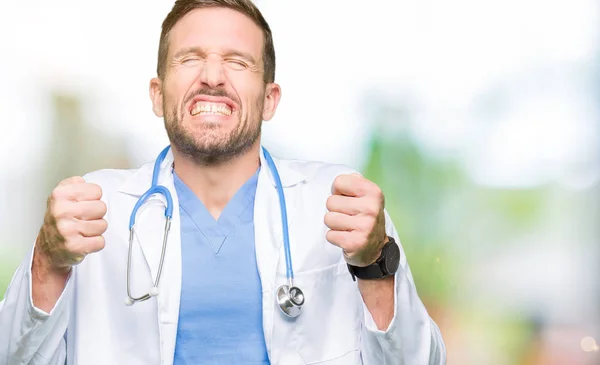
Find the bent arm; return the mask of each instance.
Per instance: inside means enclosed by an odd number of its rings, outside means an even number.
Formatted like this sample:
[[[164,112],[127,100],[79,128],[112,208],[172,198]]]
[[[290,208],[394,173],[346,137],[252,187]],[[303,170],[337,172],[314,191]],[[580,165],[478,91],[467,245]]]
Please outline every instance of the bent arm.
[[[20,264],[12,278],[3,300],[0,304],[0,363],[9,365],[16,364],[64,364],[66,357],[66,343],[64,337],[69,319],[70,304],[73,293],[71,279],[66,277],[52,276],[44,276],[41,270],[37,270],[34,260],[34,249],[32,249],[25,259]]]
[[[430,317],[418,295],[404,252],[400,246],[401,255],[401,263],[393,279],[393,316],[391,320],[375,318],[367,307],[374,308],[363,301],[363,324],[361,346],[361,351],[365,365],[446,365],[446,349],[439,328]],[[400,240],[393,224],[386,211],[386,230],[388,235],[392,237],[400,244]],[[387,328],[379,329],[377,323],[385,323],[390,322]]]

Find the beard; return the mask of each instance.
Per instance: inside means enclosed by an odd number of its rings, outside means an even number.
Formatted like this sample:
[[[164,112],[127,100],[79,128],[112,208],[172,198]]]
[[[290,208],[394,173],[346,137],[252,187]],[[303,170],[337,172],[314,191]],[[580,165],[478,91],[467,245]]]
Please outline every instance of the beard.
[[[246,153],[257,141],[261,136],[262,113],[264,105],[264,92],[258,97],[254,104],[253,113],[246,116],[244,121],[241,110],[238,110],[238,120],[234,129],[229,132],[220,132],[221,125],[217,124],[209,124],[203,125],[193,132],[186,129],[182,122],[183,116],[186,112],[184,108],[188,101],[198,95],[225,96],[237,102],[237,98],[233,98],[223,90],[202,89],[190,94],[183,103],[181,113],[178,113],[176,105],[169,105],[163,95],[163,103],[165,110],[164,122],[168,137],[174,148],[181,154],[199,166],[214,166],[222,164]],[[241,105],[238,101],[237,105]]]

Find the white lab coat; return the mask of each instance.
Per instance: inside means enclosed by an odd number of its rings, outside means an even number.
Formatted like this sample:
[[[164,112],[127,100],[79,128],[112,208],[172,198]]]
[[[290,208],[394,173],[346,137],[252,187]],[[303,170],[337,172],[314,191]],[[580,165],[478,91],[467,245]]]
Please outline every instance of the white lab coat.
[[[325,205],[335,176],[353,171],[341,165],[274,159],[285,190],[295,284],[304,291],[306,299],[301,315],[291,320],[280,313],[274,295],[276,288],[286,282],[286,266],[283,246],[279,200],[272,176],[261,153],[262,168],[259,174],[255,203],[255,245],[258,267],[262,283],[264,335],[271,365],[317,364],[324,365],[408,365],[445,364],[445,349],[439,329],[430,318],[418,295],[403,251],[400,267],[395,277],[395,317],[386,331],[378,331],[347,268],[340,249],[326,242]],[[107,206],[108,229],[105,234],[106,245],[102,251],[87,256],[83,262],[74,268],[63,293],[53,310],[48,314],[32,306],[31,291],[31,252],[19,266],[0,305],[0,364],[65,364],[101,365],[172,364],[176,340],[181,284],[181,257],[178,201],[170,169],[173,159],[170,151],[162,165],[159,181],[171,191],[175,207],[158,297],[125,307],[129,217],[134,205],[151,183],[153,161],[134,170],[100,170],[84,176],[87,181],[99,184],[103,190],[103,199]],[[148,292],[157,273],[164,227],[164,207],[162,197],[153,197],[138,211],[131,280],[134,296]],[[392,222],[387,218],[387,233],[400,242]]]

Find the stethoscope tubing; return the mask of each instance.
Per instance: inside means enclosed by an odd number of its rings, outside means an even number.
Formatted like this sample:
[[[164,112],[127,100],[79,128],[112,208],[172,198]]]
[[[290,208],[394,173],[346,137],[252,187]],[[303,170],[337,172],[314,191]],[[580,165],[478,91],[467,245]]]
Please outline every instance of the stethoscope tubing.
[[[125,300],[125,305],[132,305],[133,303],[146,300],[154,296],[158,295],[158,288],[161,276],[169,231],[173,214],[173,199],[168,189],[162,185],[158,185],[158,180],[161,165],[165,158],[171,146],[167,146],[161,152],[156,159],[153,170],[151,185],[149,189],[138,199],[130,215],[129,226],[130,233],[129,238],[129,245],[127,265],[127,297]],[[155,194],[160,194],[164,196],[166,200],[166,205],[164,214],[166,219],[163,238],[161,254],[158,271],[154,285],[150,292],[138,297],[133,297],[130,288],[130,275],[133,240],[135,235],[134,230],[136,216],[138,211],[148,198]],[[304,301],[304,294],[299,288],[295,287],[293,282],[294,276],[293,271],[289,238],[289,231],[285,196],[281,179],[275,164],[269,152],[263,147],[262,151],[273,176],[278,194],[280,206],[286,266],[286,276],[288,280],[288,285],[283,285],[278,288],[278,301],[281,311],[286,315],[290,317],[295,317],[299,314]]]
[[[281,213],[282,227],[284,246],[286,265],[286,276],[289,282],[291,288],[293,285],[293,277],[294,279],[289,238],[288,220],[287,215],[287,210],[284,191],[281,180],[273,160],[268,151],[263,147],[264,156],[274,177],[276,187],[279,197],[280,207]]]

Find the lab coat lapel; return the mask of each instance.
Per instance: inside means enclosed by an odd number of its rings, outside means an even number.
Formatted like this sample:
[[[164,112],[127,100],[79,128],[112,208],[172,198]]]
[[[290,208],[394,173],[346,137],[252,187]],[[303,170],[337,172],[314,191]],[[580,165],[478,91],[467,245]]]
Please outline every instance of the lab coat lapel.
[[[261,169],[258,179],[254,209],[255,239],[255,246],[258,268],[261,279],[263,299],[263,324],[266,346],[272,360],[277,357],[276,349],[273,345],[273,330],[274,316],[279,309],[275,302],[275,292],[277,288],[276,279],[278,271],[285,273],[286,266],[283,239],[282,223],[280,202],[273,175],[261,151]],[[304,180],[304,176],[282,163],[277,159],[273,157],[283,185],[286,202],[290,242],[294,242],[294,235],[293,222],[297,211],[295,207],[299,198],[299,188],[297,184]]]
[[[173,205],[173,216],[166,246],[166,251],[159,286],[159,295],[149,300],[158,300],[158,319],[160,334],[162,364],[171,365],[174,354],[180,298],[181,282],[181,257],[179,204],[173,180],[172,169],[173,157],[170,150],[161,166],[159,175],[158,184],[166,187],[171,194]],[[166,200],[162,195],[156,194],[146,200],[146,203],[139,208],[134,227],[135,234],[134,241],[134,256],[136,248],[142,252],[152,277],[152,281],[155,282],[159,268],[165,225],[165,214]],[[141,167],[136,174],[121,187],[120,191],[133,196],[137,199],[147,191],[151,184],[154,161]],[[132,277],[136,271],[136,267],[131,267]],[[143,290],[149,290],[150,288],[139,288]],[[140,295],[145,293],[135,293]]]

